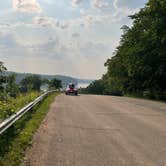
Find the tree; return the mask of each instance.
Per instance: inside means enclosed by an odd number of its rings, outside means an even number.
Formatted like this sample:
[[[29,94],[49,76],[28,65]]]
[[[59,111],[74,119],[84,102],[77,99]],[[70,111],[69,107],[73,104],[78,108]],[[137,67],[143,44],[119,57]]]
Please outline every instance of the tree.
[[[30,90],[31,90],[30,85],[29,87],[30,81],[29,77],[25,77],[25,78],[21,80],[20,85],[20,92],[23,93],[27,93],[29,89]]]
[[[97,94],[104,94],[105,87],[103,81],[104,80],[98,80],[94,81],[88,86],[84,92],[86,93]]]
[[[58,89],[62,88],[62,84],[61,80],[59,80],[55,78],[53,79],[49,82],[49,88],[52,89],[53,88],[54,89]]]
[[[33,75],[31,79],[32,79],[32,90],[36,91],[40,91],[40,88],[42,84],[42,80],[40,76],[36,75]]]
[[[135,14],[129,17],[133,20],[133,26],[130,28],[126,26],[122,26],[123,33],[120,43],[115,52],[114,57],[108,60],[105,64],[107,68],[107,72],[102,79],[104,83],[105,87],[105,93],[110,94],[114,91],[118,91],[124,94],[132,94],[143,95],[148,94],[149,97],[158,99],[162,98],[166,98],[166,35],[166,0],[149,0],[145,7]]]
[[[13,74],[7,77],[7,79],[6,92],[12,97],[16,98],[16,97],[19,93],[19,87],[16,83],[16,76],[17,75]]]
[[[160,98],[160,94],[164,94],[166,91],[166,37],[166,0],[149,0],[145,8],[141,9],[140,12],[134,15],[130,16],[133,20],[133,25],[131,29],[123,25],[124,34],[122,35],[120,44],[117,50],[115,55],[112,59],[107,61],[106,65],[108,69],[106,82],[109,88],[110,89],[114,87],[118,89],[124,93],[134,93],[138,94],[143,95],[145,91],[148,91],[150,96],[154,98]],[[114,86],[116,82],[116,87]]]
[[[4,63],[0,61],[0,73],[1,73],[7,70],[7,69],[4,65]]]
[[[4,63],[0,61],[0,97],[3,98],[4,98],[5,88],[4,84],[6,83],[7,76],[4,75],[4,72],[7,70],[5,66],[4,67]]]
[[[29,91],[40,91],[40,88],[43,82],[42,81],[41,77],[37,75],[30,75],[32,76],[28,76],[23,79],[22,80],[20,83],[20,91],[24,93],[27,93]]]

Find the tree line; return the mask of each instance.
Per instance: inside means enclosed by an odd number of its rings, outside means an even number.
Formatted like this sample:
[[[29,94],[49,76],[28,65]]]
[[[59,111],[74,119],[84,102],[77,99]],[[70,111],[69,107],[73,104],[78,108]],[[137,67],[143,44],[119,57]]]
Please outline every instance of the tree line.
[[[60,89],[62,86],[62,81],[55,78],[51,80],[43,79],[39,76],[37,75],[33,75],[27,76],[24,78],[18,83],[16,83],[16,74],[12,74],[8,76],[4,73],[7,71],[7,68],[5,67],[3,62],[0,62],[0,101],[2,101],[7,99],[7,97],[11,97],[15,98],[21,93],[28,93],[34,91],[40,92],[41,90],[41,86],[43,85],[47,85],[48,87],[48,89]]]
[[[107,68],[107,73],[103,75],[101,79],[93,82],[88,88],[84,89],[84,93],[123,95],[129,94],[130,95],[144,96],[149,98],[160,99],[166,99],[166,0],[149,0],[145,7],[143,8],[137,13],[129,17],[133,20],[133,25],[130,27],[126,26],[126,25],[122,27],[123,33],[121,37],[120,43],[115,52],[113,57],[106,62],[105,65]]]

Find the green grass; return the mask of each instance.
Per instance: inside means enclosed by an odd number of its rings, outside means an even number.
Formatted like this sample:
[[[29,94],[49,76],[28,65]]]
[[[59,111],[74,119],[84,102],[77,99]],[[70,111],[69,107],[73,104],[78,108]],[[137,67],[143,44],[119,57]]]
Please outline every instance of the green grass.
[[[5,133],[1,136],[0,137],[0,166],[20,166],[23,160],[25,151],[26,149],[31,143],[33,136],[33,135],[38,128],[48,111],[51,103],[52,103],[57,93],[55,93],[50,95],[40,104],[41,105],[35,107],[32,111],[29,112],[20,120]]]
[[[16,112],[27,104],[29,103],[39,96],[42,93],[36,92],[31,92],[27,94],[20,94],[16,99],[12,98],[8,98],[7,101],[0,101],[0,118],[3,119],[8,117],[14,113]]]

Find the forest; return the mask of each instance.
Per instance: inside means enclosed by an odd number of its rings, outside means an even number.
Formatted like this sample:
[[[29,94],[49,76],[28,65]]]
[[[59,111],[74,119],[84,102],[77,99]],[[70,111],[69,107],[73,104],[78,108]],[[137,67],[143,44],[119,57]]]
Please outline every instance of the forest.
[[[129,95],[133,96],[144,97],[154,99],[166,99],[166,0],[149,0],[145,7],[143,8],[137,13],[133,15],[129,16],[133,21],[131,28],[125,25],[121,28],[123,31],[119,45],[114,52],[114,56],[106,61],[105,66],[107,68],[107,72],[100,80],[96,80],[85,89],[82,91],[85,93],[101,94],[114,95]]]

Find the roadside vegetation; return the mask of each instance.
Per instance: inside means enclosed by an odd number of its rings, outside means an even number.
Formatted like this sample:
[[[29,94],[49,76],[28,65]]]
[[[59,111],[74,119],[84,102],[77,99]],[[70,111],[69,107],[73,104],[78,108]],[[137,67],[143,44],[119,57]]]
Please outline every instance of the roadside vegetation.
[[[166,99],[166,0],[149,0],[145,7],[135,14],[129,17],[133,20],[133,26],[129,27],[125,25],[122,28],[123,32],[120,43],[114,53],[114,57],[110,59],[109,58],[105,64],[107,68],[107,72],[100,80],[94,81],[87,89],[82,89],[82,93],[102,94],[113,95],[126,95],[133,96],[142,97],[160,100],[162,99]]]
[[[39,92],[31,92],[27,94],[20,94],[16,97],[18,98],[14,98],[8,97],[9,98],[5,101],[0,101],[0,108],[1,112],[0,115],[0,119],[2,119],[6,118],[16,112],[22,108],[27,104],[34,100],[36,98],[42,93]]]
[[[0,166],[19,166],[23,159],[25,150],[31,142],[34,132],[36,131],[47,112],[52,101],[57,94],[53,93],[55,94],[50,95],[40,104],[27,113],[17,122],[12,126],[4,133],[0,137]],[[18,83],[16,80],[16,75],[12,74],[13,75],[6,75],[7,69],[1,61],[0,63],[0,122],[4,121],[3,120],[19,110],[42,94],[43,92],[41,89],[42,85],[47,85],[45,90],[56,89],[61,88],[61,81],[56,79],[50,80],[43,80],[37,75],[33,75],[25,77]]]
[[[57,93],[55,93],[53,94],[48,96],[41,104],[37,106],[30,112],[29,112],[12,127],[5,133],[4,134],[0,136],[0,166],[18,166],[22,165],[24,157],[25,151],[31,144],[32,142],[33,135],[38,128],[48,111],[51,103],[52,103]]]
[[[42,80],[40,76],[36,75],[34,75],[28,76],[24,78],[18,83],[16,81],[16,75],[14,74],[10,75],[6,75],[7,68],[4,66],[3,62],[0,62],[0,120],[8,117],[19,110],[20,109],[24,106],[32,101],[39,96],[42,92],[41,87],[42,85],[46,85],[47,88],[48,86],[47,90],[52,89],[57,89],[61,88],[61,81],[56,79],[56,78],[52,80]]]

